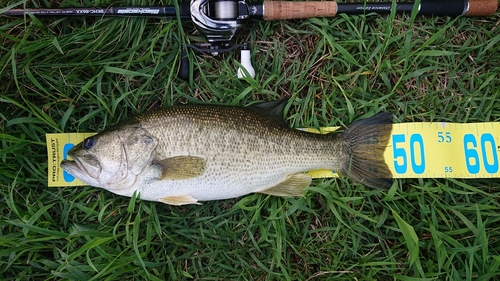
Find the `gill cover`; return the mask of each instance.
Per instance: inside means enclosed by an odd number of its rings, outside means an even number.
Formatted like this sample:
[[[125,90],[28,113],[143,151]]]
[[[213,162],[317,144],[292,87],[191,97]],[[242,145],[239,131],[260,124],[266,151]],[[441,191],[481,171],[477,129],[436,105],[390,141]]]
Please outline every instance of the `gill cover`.
[[[158,142],[148,134],[144,129],[131,125],[126,125],[122,127],[115,127],[110,130],[106,130],[95,136],[87,138],[81,143],[76,146],[67,153],[75,160],[71,162],[67,160],[60,165],[71,174],[86,183],[93,186],[105,188],[111,190],[122,190],[126,189],[132,185],[136,177],[152,160],[153,156],[153,152]]]

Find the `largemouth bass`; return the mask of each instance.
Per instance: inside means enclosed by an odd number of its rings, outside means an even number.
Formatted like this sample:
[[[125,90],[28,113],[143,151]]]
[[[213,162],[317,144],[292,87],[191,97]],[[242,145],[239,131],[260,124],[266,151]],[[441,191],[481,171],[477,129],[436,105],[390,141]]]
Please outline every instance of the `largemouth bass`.
[[[328,169],[371,187],[386,187],[391,185],[391,174],[383,157],[391,132],[392,114],[382,113],[365,120],[355,122],[342,133],[332,133],[324,135],[304,132],[290,128],[283,120],[283,109],[287,100],[283,100],[246,107],[236,107],[205,105],[185,105],[147,112],[113,126],[73,147],[68,154],[74,161],[62,161],[61,167],[74,176],[89,185],[106,189],[117,194],[130,197],[138,191],[141,199],[176,205],[191,204],[201,201],[233,198],[255,192],[280,196],[300,196],[311,182],[311,178],[302,172],[311,170]]]

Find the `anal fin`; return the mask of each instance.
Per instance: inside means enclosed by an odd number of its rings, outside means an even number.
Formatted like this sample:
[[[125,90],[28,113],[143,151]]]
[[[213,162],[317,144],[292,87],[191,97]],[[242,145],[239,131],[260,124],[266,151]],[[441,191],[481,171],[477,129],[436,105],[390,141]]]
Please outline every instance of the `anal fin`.
[[[186,196],[172,196],[161,198],[158,199],[159,202],[165,203],[171,205],[177,205],[196,204],[201,204],[197,202],[199,201],[198,200],[189,195],[184,195]]]
[[[285,180],[279,183],[278,184],[267,189],[259,192],[260,193],[278,196],[300,196],[304,194],[304,188],[310,185],[311,181],[312,181],[311,177],[304,174],[293,174],[287,176]]]

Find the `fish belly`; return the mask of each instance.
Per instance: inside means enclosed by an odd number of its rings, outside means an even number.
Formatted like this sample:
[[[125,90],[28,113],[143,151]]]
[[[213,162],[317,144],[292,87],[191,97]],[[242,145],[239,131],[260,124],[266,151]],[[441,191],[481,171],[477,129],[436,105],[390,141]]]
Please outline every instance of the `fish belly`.
[[[159,172],[155,171],[151,171],[148,176],[143,178],[138,190],[142,199],[158,201],[162,198],[169,197],[190,196],[199,201],[218,200],[238,197],[251,193],[263,191],[284,181],[289,175],[307,171],[308,167],[302,163],[296,163],[296,165],[285,165],[287,159],[279,159],[272,161],[265,161],[264,156],[258,162],[252,164],[246,161],[241,161],[238,166],[233,163],[222,161],[220,163],[208,162],[207,167],[203,175],[194,178],[177,180],[158,180]],[[300,161],[300,158],[295,158],[295,161]]]

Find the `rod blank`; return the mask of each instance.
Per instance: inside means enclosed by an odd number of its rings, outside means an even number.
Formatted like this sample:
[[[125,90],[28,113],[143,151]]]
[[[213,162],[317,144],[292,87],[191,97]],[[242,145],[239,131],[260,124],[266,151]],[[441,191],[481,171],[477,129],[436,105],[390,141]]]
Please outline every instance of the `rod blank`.
[[[44,9],[42,8],[14,9],[9,10],[0,15],[7,16],[23,16],[30,13],[36,16],[112,16],[125,16],[148,17],[176,17],[177,13],[174,6],[142,6],[140,7],[114,7],[104,8],[100,7],[84,8],[64,8]],[[189,3],[181,3],[179,6],[179,15],[184,19],[190,19]]]

